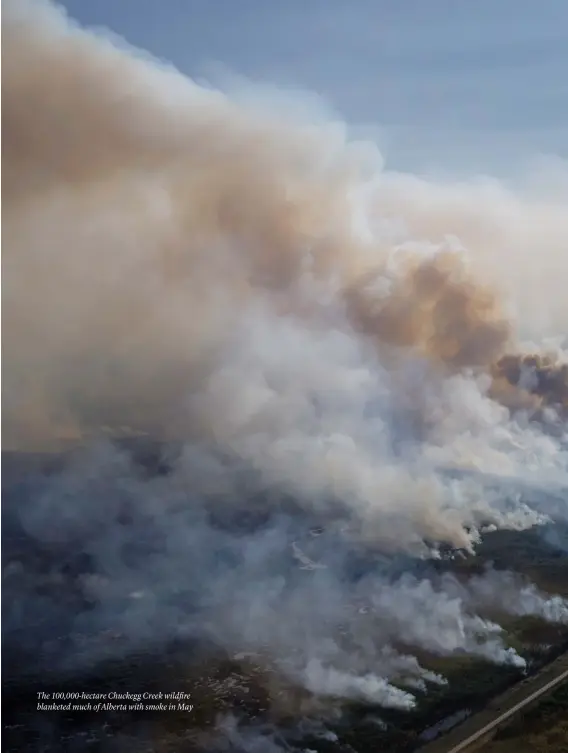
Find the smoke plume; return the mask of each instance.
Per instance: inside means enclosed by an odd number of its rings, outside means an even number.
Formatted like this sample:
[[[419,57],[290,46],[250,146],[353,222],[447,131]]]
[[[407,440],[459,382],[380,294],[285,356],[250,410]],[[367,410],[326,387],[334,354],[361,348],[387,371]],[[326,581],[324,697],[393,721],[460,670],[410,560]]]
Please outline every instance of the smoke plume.
[[[200,87],[175,70],[109,37],[80,29],[56,7],[39,0],[6,0],[3,10],[3,446],[25,452],[79,445],[60,468],[6,485],[9,523],[27,541],[56,559],[46,572],[39,561],[29,570],[16,546],[5,570],[5,634],[28,657],[64,671],[176,637],[211,640],[233,652],[253,652],[311,694],[410,709],[416,692],[444,679],[420,666],[411,649],[446,655],[461,651],[522,668],[523,663],[484,608],[566,622],[566,603],[498,573],[464,584],[420,574],[421,564],[447,546],[472,552],[484,531],[499,528],[523,529],[566,514],[568,462],[565,434],[568,243],[565,197],[511,189],[486,179],[451,185],[382,170],[374,144],[350,142],[341,123],[278,122],[260,99],[253,107],[241,103],[237,94]],[[167,473],[148,474],[115,439],[134,435],[162,443]],[[353,550],[368,560],[363,577],[351,573]],[[400,574],[400,561],[419,569]],[[108,631],[122,636],[108,647]],[[68,635],[64,651],[56,637]]]

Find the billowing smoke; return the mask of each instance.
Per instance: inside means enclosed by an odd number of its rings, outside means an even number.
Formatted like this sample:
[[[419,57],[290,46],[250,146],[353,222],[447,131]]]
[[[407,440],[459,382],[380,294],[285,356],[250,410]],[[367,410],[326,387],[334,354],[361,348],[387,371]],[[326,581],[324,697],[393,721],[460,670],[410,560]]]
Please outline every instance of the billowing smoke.
[[[503,356],[492,367],[493,376],[492,393],[494,397],[513,409],[525,408],[544,419],[544,412],[549,406],[560,412],[561,417],[565,420],[568,414],[568,363],[561,361],[556,353],[549,355],[516,354]]]
[[[10,0],[3,7],[3,446],[24,451],[59,448],[68,439],[86,447],[50,474],[39,471],[10,489],[10,525],[59,564],[27,570],[16,550],[4,574],[9,597],[4,631],[27,657],[39,655],[61,671],[176,637],[205,640],[276,665],[282,676],[314,694],[411,709],[415,692],[444,679],[419,665],[412,648],[443,656],[459,651],[519,667],[525,664],[484,610],[537,615],[565,623],[567,605],[501,573],[464,583],[408,571],[447,546],[472,552],[484,530],[527,528],[566,513],[568,462],[565,438],[566,374],[568,235],[564,196],[543,196],[528,189],[516,193],[489,180],[447,185],[383,171],[375,145],[349,142],[343,125],[276,120],[262,102],[244,106],[237,95],[199,87],[179,73],[108,38],[78,29],[57,8],[38,0]],[[167,473],[149,474],[109,437],[148,436],[165,446]],[[365,560],[364,575],[353,576],[353,551]],[[526,356],[540,349],[555,356]],[[108,631],[120,636],[109,648]]]

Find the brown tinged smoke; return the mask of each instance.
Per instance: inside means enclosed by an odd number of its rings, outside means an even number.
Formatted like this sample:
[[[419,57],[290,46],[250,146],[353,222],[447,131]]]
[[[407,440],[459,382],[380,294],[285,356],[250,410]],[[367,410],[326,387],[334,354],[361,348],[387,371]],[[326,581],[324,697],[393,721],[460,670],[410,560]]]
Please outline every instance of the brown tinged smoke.
[[[532,409],[538,415],[539,409],[551,406],[560,410],[562,416],[568,417],[568,363],[562,362],[555,356],[539,354],[507,354],[492,365],[491,373],[493,378],[492,395],[511,409]]]
[[[543,360],[528,376],[522,356],[507,357],[538,314],[550,301],[549,330],[565,327],[565,298],[553,293],[563,281],[565,210],[468,186],[445,186],[361,169],[361,152],[330,127],[285,124],[207,89],[94,35],[75,29],[53,6],[34,0],[5,0],[3,10],[3,441],[23,448],[110,428],[187,439],[179,453],[156,459],[152,441],[128,444],[96,442],[64,459],[64,467],[29,484],[8,483],[15,565],[8,572],[11,645],[36,645],[41,666],[79,666],[107,657],[105,630],[125,636],[117,654],[182,635],[205,638],[225,648],[277,656],[286,679],[314,694],[411,709],[415,698],[390,682],[405,676],[417,683],[440,680],[390,646],[394,642],[445,655],[458,650],[520,667],[524,661],[496,635],[496,626],[465,610],[463,589],[455,596],[426,579],[400,576],[399,568],[450,547],[472,552],[481,533],[492,527],[528,528],[545,520],[543,512],[482,479],[494,470],[515,476],[526,458],[542,472],[559,470],[559,443],[522,426],[486,396],[487,374],[494,374],[493,394],[507,404],[519,389],[550,395],[566,387],[566,372]],[[549,263],[539,281],[521,222],[528,216],[527,237],[548,233]],[[33,554],[31,574],[19,563],[21,530],[33,551],[54,551],[48,575]],[[566,605],[528,594],[526,612],[565,618]],[[494,603],[504,589],[489,582],[469,599]],[[504,289],[514,297],[521,316],[509,316]],[[61,641],[60,616],[78,641]],[[385,227],[392,219],[405,221],[402,230]],[[65,577],[52,582],[59,562]]]
[[[26,445],[59,434],[77,435],[104,425],[165,433],[177,421],[186,398],[205,384],[242,314],[259,300],[273,311],[297,317],[308,327],[320,327],[328,309],[344,309],[353,329],[376,343],[386,364],[394,347],[416,350],[452,372],[469,366],[487,369],[511,348],[512,329],[498,298],[459,253],[441,250],[431,255],[397,243],[365,238],[354,226],[352,196],[363,182],[356,149],[338,142],[332,129],[282,125],[237,105],[222,94],[199,88],[182,76],[71,25],[48,3],[24,0],[5,3],[3,22],[3,173],[4,441]],[[379,217],[385,208],[376,197],[370,213]]]
[[[400,347],[415,348],[424,355],[442,363],[452,369],[489,365],[502,353],[511,336],[511,326],[501,312],[499,302],[491,291],[479,285],[470,277],[458,255],[450,252],[442,252],[427,260],[413,255],[403,261],[387,295],[382,297],[373,284],[379,275],[375,270],[367,272],[362,282],[347,289],[347,299],[352,320],[361,331],[374,338],[379,346],[383,343]]]

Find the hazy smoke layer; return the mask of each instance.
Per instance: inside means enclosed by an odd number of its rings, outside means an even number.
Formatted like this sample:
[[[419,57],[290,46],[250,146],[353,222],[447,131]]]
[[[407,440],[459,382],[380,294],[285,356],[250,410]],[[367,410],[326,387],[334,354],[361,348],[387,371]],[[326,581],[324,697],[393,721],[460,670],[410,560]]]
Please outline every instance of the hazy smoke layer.
[[[263,106],[240,106],[237,97],[199,87],[180,74],[102,37],[77,29],[48,3],[10,0],[3,7],[3,438],[6,445],[28,450],[103,433],[144,433],[182,445],[167,477],[148,478],[114,445],[98,444],[51,477],[39,476],[15,492],[17,526],[37,545],[89,561],[73,584],[78,602],[62,604],[56,590],[67,583],[60,571],[30,575],[16,558],[5,573],[12,604],[6,631],[31,650],[39,642],[52,665],[95,661],[109,649],[96,638],[111,628],[125,638],[113,651],[181,635],[213,639],[234,650],[261,652],[285,674],[318,695],[343,697],[410,709],[413,690],[442,679],[422,668],[409,652],[414,645],[438,655],[460,650],[521,667],[523,662],[479,611],[499,604],[502,611],[566,622],[566,605],[497,573],[465,584],[396,572],[398,557],[435,555],[442,544],[471,550],[484,529],[528,527],[567,513],[568,461],[561,405],[566,407],[565,352],[568,316],[566,196],[508,189],[489,180],[447,185],[382,171],[374,145],[348,142],[340,123],[277,122]],[[356,542],[359,551],[383,557],[356,580],[350,574],[349,553]],[[237,533],[227,523],[239,512],[259,522]],[[70,635],[64,658],[54,639],[63,624]],[[529,362],[522,353],[546,349],[548,360]],[[309,536],[308,527],[323,524],[322,536]]]

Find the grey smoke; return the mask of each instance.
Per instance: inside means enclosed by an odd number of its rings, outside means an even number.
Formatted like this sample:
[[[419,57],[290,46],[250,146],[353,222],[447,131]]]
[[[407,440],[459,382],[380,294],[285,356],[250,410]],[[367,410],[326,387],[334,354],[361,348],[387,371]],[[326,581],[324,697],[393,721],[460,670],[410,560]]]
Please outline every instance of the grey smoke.
[[[490,181],[453,186],[377,171],[378,155],[373,144],[349,144],[337,124],[282,123],[263,106],[246,107],[230,94],[201,88],[174,70],[71,24],[55,6],[34,0],[9,0],[3,9],[3,153],[4,443],[23,451],[59,448],[66,439],[83,446],[57,474],[38,473],[5,488],[8,527],[39,554],[31,566],[17,544],[9,544],[4,572],[4,636],[39,672],[87,669],[107,657],[165,645],[171,638],[213,642],[231,655],[254,654],[288,681],[314,694],[411,710],[418,694],[445,680],[421,666],[412,649],[443,655],[466,652],[503,665],[525,666],[496,623],[482,615],[494,607],[565,623],[568,606],[507,574],[493,572],[466,582],[431,577],[426,562],[445,546],[473,553],[482,533],[495,527],[522,530],[562,515],[568,499],[568,449],[564,440],[511,413],[489,396],[489,362],[504,343],[566,336],[567,217],[561,200],[515,193]],[[111,431],[153,436],[171,454],[169,474],[148,474],[113,442],[99,439]],[[229,724],[227,739],[240,740],[241,731]]]

